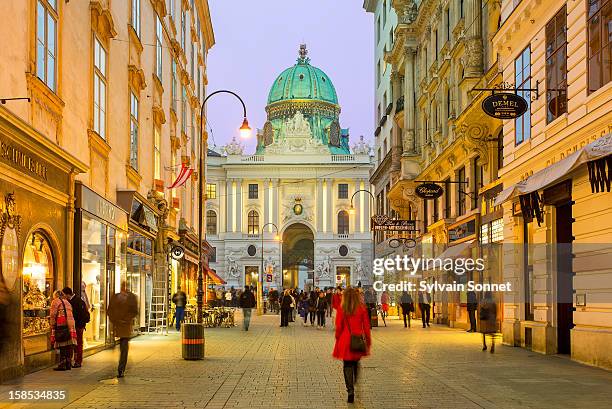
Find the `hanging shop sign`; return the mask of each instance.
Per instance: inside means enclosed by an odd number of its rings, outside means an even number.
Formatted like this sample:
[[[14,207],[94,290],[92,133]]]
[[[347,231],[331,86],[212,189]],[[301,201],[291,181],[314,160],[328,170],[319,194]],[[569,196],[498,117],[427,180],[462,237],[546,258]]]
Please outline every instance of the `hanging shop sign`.
[[[392,219],[385,215],[376,215],[371,218],[371,229],[374,231],[412,231],[416,230],[416,220],[398,220]]]
[[[441,197],[445,189],[440,185],[433,183],[422,183],[416,187],[415,192],[417,196],[423,199],[428,200],[432,200]]]
[[[184,248],[182,246],[178,245],[174,245],[171,250],[171,257],[177,260],[182,259],[185,254]]]
[[[519,117],[525,113],[529,107],[528,102],[523,97],[513,93],[504,92],[500,93],[494,93],[483,100],[481,106],[484,112],[490,116],[499,119],[513,119]]]

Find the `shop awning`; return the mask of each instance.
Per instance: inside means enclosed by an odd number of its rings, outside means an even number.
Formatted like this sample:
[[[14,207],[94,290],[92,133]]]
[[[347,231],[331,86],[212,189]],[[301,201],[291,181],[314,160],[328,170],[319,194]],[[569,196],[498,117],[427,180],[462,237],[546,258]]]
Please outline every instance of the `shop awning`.
[[[470,249],[474,246],[475,240],[470,240],[465,242],[450,246],[437,257],[435,258],[443,260],[447,259],[456,259],[456,258],[469,256],[468,251]]]
[[[223,279],[218,276],[214,270],[206,267],[204,267],[206,273],[210,279],[214,284],[223,285],[228,284]]]
[[[525,180],[511,186],[505,189],[499,194],[495,200],[494,205],[497,206],[511,199],[534,192],[549,186],[564,178],[574,170],[585,163],[589,163],[589,174],[592,190],[595,192],[603,191],[605,187],[609,193],[610,189],[610,182],[612,178],[612,147],[612,132],[602,137],[578,150],[565,158],[535,173]]]

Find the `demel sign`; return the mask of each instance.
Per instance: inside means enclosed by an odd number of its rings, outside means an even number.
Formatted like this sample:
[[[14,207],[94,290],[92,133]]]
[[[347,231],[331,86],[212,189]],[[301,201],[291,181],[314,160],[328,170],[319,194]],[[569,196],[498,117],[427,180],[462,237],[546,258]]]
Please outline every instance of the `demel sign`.
[[[499,93],[493,94],[484,99],[481,105],[484,112],[489,116],[500,119],[513,119],[519,117],[525,113],[529,107],[527,101],[521,96],[511,93]]]

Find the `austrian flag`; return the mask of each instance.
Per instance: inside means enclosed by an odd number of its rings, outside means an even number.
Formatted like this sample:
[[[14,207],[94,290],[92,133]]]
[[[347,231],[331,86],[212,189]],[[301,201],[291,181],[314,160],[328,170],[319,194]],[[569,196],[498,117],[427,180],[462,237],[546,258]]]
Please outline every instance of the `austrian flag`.
[[[168,187],[170,189],[177,188],[185,184],[186,182],[192,174],[193,173],[193,169],[189,168],[187,164],[182,164],[181,169],[176,179],[172,185]]]

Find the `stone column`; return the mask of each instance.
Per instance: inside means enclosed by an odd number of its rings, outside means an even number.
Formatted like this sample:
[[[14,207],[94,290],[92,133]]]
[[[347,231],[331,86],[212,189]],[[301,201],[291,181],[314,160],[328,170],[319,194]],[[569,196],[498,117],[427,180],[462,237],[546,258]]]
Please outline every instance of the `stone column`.
[[[276,224],[279,228],[279,230],[283,228],[280,223],[279,206],[280,208],[279,198],[280,180],[277,178],[271,179],[273,192],[272,199],[272,222]]]
[[[323,213],[325,210],[323,204],[323,179],[317,179],[316,184],[316,200],[315,204],[316,208],[316,225],[317,233],[324,232],[323,221]]]
[[[235,211],[236,223],[236,232],[243,232],[243,224],[242,220],[243,214],[242,188],[242,178],[236,180],[236,207]]]
[[[323,210],[327,213],[326,221],[325,232],[329,233],[333,233],[335,220],[334,217],[333,194],[334,187],[333,186],[333,180],[329,178],[325,178],[326,188],[326,209]]]
[[[232,226],[233,222],[233,208],[232,204],[235,198],[233,194],[232,188],[234,180],[229,178],[226,183],[225,201],[226,213],[226,232],[233,232]]]
[[[264,225],[271,222],[270,217],[270,183],[269,179],[265,179],[263,183],[263,192],[264,197],[263,216],[262,220]],[[273,226],[269,226],[265,229],[270,232],[273,228]]]
[[[400,158],[402,151],[402,142],[401,138],[402,130],[398,125],[394,119],[392,122],[391,138],[392,156],[391,172],[399,171],[401,167]],[[393,112],[397,114],[397,101],[402,97],[401,82],[401,77],[397,71],[392,71],[391,77],[393,101],[392,102],[394,107]]]
[[[482,21],[481,14],[482,0],[468,0],[466,7],[466,22],[474,22],[467,27],[466,26],[465,41],[465,75],[470,77],[473,76],[480,76],[483,71],[483,55],[482,32]]]
[[[362,231],[363,227],[361,223],[361,197],[364,192],[359,192],[354,195],[353,204],[354,210],[355,208],[354,214],[350,215],[350,218],[354,220],[353,229],[349,231],[352,233],[357,233]],[[361,189],[361,179],[354,179],[354,193]]]
[[[404,153],[416,153],[415,132],[415,74],[415,60],[416,50],[412,47],[406,47],[406,57],[404,77],[404,121],[403,144],[403,149]]]

